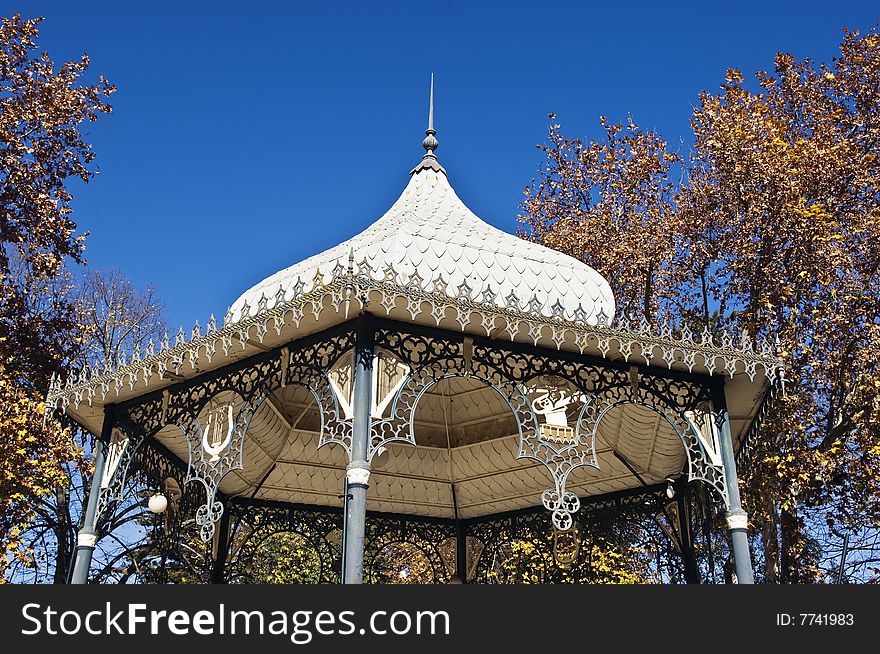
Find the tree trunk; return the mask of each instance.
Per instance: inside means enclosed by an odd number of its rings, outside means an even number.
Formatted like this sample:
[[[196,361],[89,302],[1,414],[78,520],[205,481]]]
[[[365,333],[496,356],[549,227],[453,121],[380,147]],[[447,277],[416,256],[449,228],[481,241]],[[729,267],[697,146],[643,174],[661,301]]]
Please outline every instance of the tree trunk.
[[[708,299],[707,269],[705,267],[701,272],[702,302],[704,316],[705,326],[710,329],[710,317]]]
[[[63,584],[67,582],[72,555],[72,545],[69,541],[72,532],[70,522],[69,499],[69,484],[55,489],[56,514],[53,529],[56,541],[55,566],[53,580],[54,584]]]
[[[761,535],[764,554],[764,583],[779,583],[779,558],[778,525],[779,519],[774,499],[768,492],[764,497],[764,518]]]
[[[653,299],[653,281],[654,269],[652,265],[647,270],[645,283],[644,302],[643,310],[645,318],[649,323],[653,323],[651,307]]]
[[[798,535],[797,532],[797,518],[790,510],[783,509],[780,513],[781,541],[780,562],[780,581],[783,583],[796,583],[797,579],[796,563],[796,559],[794,555]]]

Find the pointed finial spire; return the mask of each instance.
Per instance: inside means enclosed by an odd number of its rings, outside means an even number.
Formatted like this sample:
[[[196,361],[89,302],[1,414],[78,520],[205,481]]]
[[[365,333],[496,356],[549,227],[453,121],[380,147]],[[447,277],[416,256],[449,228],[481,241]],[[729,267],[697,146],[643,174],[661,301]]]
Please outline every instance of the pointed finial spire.
[[[445,170],[439,164],[434,153],[439,145],[434,127],[434,76],[432,72],[430,86],[429,105],[428,124],[422,144],[426,152],[421,161],[410,173],[413,174],[428,169],[445,174]]]
[[[433,155],[434,150],[436,150],[439,144],[436,138],[435,139],[436,132],[434,128],[434,76],[432,72],[431,76],[428,125],[425,133],[427,135],[422,144],[429,156]]]
[[[434,75],[432,71],[431,76],[429,99],[429,107],[428,130],[433,132],[434,102]]]

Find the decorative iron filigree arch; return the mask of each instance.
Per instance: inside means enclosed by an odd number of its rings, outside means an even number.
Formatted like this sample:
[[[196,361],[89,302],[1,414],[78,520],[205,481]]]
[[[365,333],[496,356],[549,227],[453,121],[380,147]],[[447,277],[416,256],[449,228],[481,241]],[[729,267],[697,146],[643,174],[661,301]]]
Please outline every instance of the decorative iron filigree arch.
[[[418,520],[409,521],[376,515],[367,517],[366,528],[365,572],[367,580],[375,583],[378,579],[378,561],[385,549],[403,545],[411,546],[423,555],[430,566],[434,583],[447,583],[450,575],[450,566],[441,550],[442,544],[455,536],[455,528],[453,524]]]
[[[341,513],[326,511],[308,511],[277,506],[249,505],[240,505],[232,503],[231,516],[235,520],[230,544],[236,553],[227,564],[226,576],[229,581],[249,581],[250,577],[248,570],[264,543],[273,536],[284,533],[293,533],[304,539],[317,554],[319,562],[318,581],[322,583],[339,583],[338,565],[340,557],[340,543],[334,542],[333,534],[341,534],[342,518]]]
[[[598,397],[589,398],[594,407],[589,413],[589,418],[584,427],[591,430],[594,441],[602,420],[612,409],[630,404],[647,408],[655,412],[670,425],[680,440],[684,449],[687,461],[687,477],[689,481],[698,480],[703,482],[718,494],[719,498],[728,506],[728,497],[722,467],[711,462],[704,445],[690,422],[680,413],[672,410],[664,405],[651,402],[652,394],[639,394],[637,398],[611,401]]]
[[[338,404],[327,379],[327,372],[337,360],[353,347],[354,337],[350,331],[343,332],[302,344],[296,349],[281,348],[280,356],[263,357],[200,381],[168,389],[150,398],[124,407],[115,420],[128,437],[119,462],[113,471],[101,508],[111,499],[119,496],[133,458],[146,439],[155,436],[165,427],[173,425],[180,429],[188,445],[188,461],[186,482],[197,481],[205,488],[206,500],[196,513],[202,539],[207,542],[213,538],[215,524],[223,514],[223,504],[215,499],[221,480],[231,471],[243,468],[244,445],[250,423],[256,411],[270,395],[286,385],[299,385],[313,394],[321,420],[321,443],[338,442],[350,449],[350,421],[341,418]],[[204,413],[207,406],[225,396],[234,396],[234,406],[221,406],[227,417],[222,423],[227,434],[216,443],[216,448],[206,447],[209,429],[216,429],[219,419]]]
[[[555,486],[542,494],[542,503],[552,513],[554,526],[563,531],[572,526],[572,514],[579,509],[579,498],[564,488],[570,472],[581,466],[598,467],[595,451],[596,430],[602,418],[612,407],[625,403],[639,404],[656,411],[667,420],[681,440],[687,457],[689,478],[705,481],[728,503],[723,468],[714,463],[687,416],[710,398],[709,386],[668,374],[655,374],[648,368],[612,366],[585,362],[556,354],[552,356],[508,348],[486,339],[454,338],[402,333],[386,329],[378,329],[376,343],[414,367],[394,399],[390,418],[374,422],[370,448],[370,456],[387,442],[400,441],[415,445],[414,416],[419,399],[435,383],[453,377],[468,377],[481,381],[498,392],[506,401],[516,419],[519,445],[518,458],[528,458],[542,463],[551,475]],[[541,434],[535,408],[529,398],[530,388],[537,378],[559,378],[571,384],[581,395],[583,401],[572,437],[568,441]]]

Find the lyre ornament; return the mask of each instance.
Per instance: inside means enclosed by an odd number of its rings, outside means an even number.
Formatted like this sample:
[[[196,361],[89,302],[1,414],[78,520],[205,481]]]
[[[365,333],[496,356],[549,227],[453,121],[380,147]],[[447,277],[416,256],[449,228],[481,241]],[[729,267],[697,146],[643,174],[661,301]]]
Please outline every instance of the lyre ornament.
[[[219,460],[222,453],[230,443],[234,424],[232,403],[211,409],[207,415],[202,437],[203,450],[209,455],[209,462],[213,463]]]

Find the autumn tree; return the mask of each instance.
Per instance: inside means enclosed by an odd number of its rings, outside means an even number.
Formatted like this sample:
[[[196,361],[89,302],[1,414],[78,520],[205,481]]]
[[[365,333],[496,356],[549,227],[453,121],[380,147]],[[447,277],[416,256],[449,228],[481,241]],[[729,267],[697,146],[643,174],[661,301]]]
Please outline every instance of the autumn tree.
[[[758,73],[754,90],[748,89],[740,72],[730,70],[719,94],[703,93],[693,118],[695,141],[689,178],[680,195],[679,208],[693,227],[691,255],[712,270],[708,289],[725,322],[759,335],[779,338],[781,354],[788,364],[788,393],[765,430],[759,457],[749,468],[750,502],[755,524],[761,529],[767,581],[809,582],[821,575],[822,542],[817,541],[822,521],[838,541],[845,531],[862,537],[862,526],[880,528],[880,489],[878,485],[880,369],[876,356],[880,339],[880,35],[845,32],[838,59],[823,65],[779,53],[772,73]]]
[[[64,464],[77,465],[79,461],[78,453],[74,450],[68,433],[58,429],[57,425],[44,424],[39,403],[4,366],[0,365],[0,434],[0,543],[3,547],[0,557],[0,572],[4,580],[8,568],[33,569],[33,553],[27,531],[28,525],[38,518],[35,504],[51,498],[53,489],[63,486],[65,479]]]
[[[743,480],[765,581],[806,582],[822,579],[836,563],[830,559],[845,532],[851,534],[862,555],[851,568],[862,579],[878,579],[877,554],[865,553],[880,529],[880,432],[880,368],[876,355],[880,341],[880,76],[880,36],[873,30],[866,34],[845,31],[838,58],[825,65],[779,53],[771,73],[759,73],[751,86],[738,71],[730,70],[719,92],[702,92],[693,115],[694,145],[686,162],[667,152],[662,138],[629,125],[610,127],[603,117],[603,139],[587,143],[562,137],[559,125],[552,122],[541,175],[526,192],[522,217],[528,236],[586,261],[608,277],[623,313],[639,308],[651,319],[702,321],[716,329],[734,327],[774,341],[787,366],[787,393],[764,428],[757,456],[744,471]]]
[[[634,530],[626,529],[628,538],[624,541],[620,537],[619,526],[633,526],[619,516],[614,526],[604,519],[605,534],[596,533],[595,529],[579,529],[577,537],[573,532],[565,535],[570,539],[578,538],[576,546],[567,545],[569,561],[558,555],[556,540],[564,535],[550,531],[524,529],[517,537],[504,543],[493,552],[487,577],[488,583],[517,584],[571,583],[586,584],[639,584],[668,581],[663,564],[654,565],[656,552],[666,553],[663,548],[646,549],[642,538],[651,532],[648,521],[638,519],[633,522],[637,525]],[[661,539],[666,540],[665,534],[659,533]]]
[[[673,240],[676,218],[673,201],[676,186],[670,178],[670,168],[680,160],[677,154],[668,150],[666,142],[656,134],[642,130],[630,118],[626,125],[611,123],[604,115],[600,119],[603,137],[599,142],[564,137],[552,113],[547,145],[538,146],[547,158],[540,177],[525,193],[523,221],[528,228],[528,237],[590,264],[607,279],[615,291],[619,311],[624,314],[654,320],[658,310],[658,299],[670,285],[668,276],[676,255]]]
[[[248,583],[277,584],[294,584],[317,583],[321,581],[321,564],[319,555],[312,545],[303,537],[293,532],[278,532],[261,542],[248,568],[249,572]]]
[[[38,53],[36,42],[40,19],[25,20],[17,15],[0,23],[0,221],[0,333],[5,339],[2,354],[32,387],[42,390],[51,372],[63,363],[65,352],[58,352],[57,341],[46,341],[70,328],[70,311],[54,305],[52,314],[33,316],[28,313],[28,295],[33,285],[60,277],[66,260],[83,263],[83,235],[77,235],[69,186],[72,178],[87,182],[94,177],[92,147],[82,139],[81,125],[111,110],[105,99],[116,89],[102,77],[94,85],[81,83],[89,64],[88,56],[56,67],[46,52]]]
[[[20,531],[33,517],[33,506],[55,488],[66,463],[79,464],[81,453],[67,430],[52,420],[43,423],[43,398],[51,375],[74,360],[83,342],[82,330],[76,321],[77,304],[70,294],[70,279],[64,272],[66,262],[83,262],[83,236],[76,234],[70,183],[74,178],[86,183],[94,177],[94,152],[82,136],[82,125],[111,110],[105,99],[116,89],[103,78],[91,84],[82,82],[90,63],[86,56],[56,67],[47,53],[36,50],[40,19],[26,20],[17,15],[0,20],[0,235],[0,366],[4,388],[0,396],[0,533],[0,547],[8,556],[0,556],[0,573],[9,562],[28,558],[32,553],[21,549]]]
[[[151,286],[139,290],[117,270],[84,269],[74,288],[67,293],[76,308],[75,324],[81,329],[82,342],[71,365],[77,367],[116,360],[123,351],[146,350],[149,341],[158,342],[166,330],[161,304]],[[31,580],[61,583],[66,581],[76,544],[76,535],[82,510],[91,481],[91,469],[87,462],[91,460],[94,437],[71,423],[68,433],[82,456],[61,462],[59,477],[49,493],[40,497],[33,505],[33,515],[20,535],[31,555],[26,562],[27,573],[18,565],[11,571]],[[95,554],[95,576],[105,580],[128,565],[125,553],[147,538],[143,530],[131,529],[143,516],[143,500],[133,488],[131,496],[119,506],[113,506],[102,522],[105,539]],[[128,535],[125,540],[112,536],[127,525]]]

